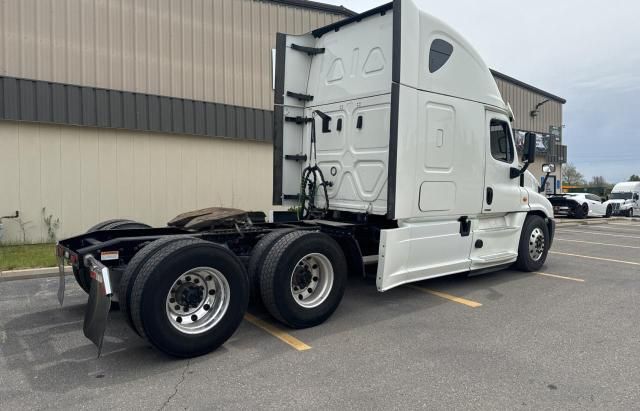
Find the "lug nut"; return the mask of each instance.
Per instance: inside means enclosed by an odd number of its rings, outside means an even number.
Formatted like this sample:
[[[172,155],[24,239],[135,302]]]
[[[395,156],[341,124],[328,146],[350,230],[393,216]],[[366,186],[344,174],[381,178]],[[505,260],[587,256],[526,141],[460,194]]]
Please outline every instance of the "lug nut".
[[[209,274],[206,278],[206,281],[212,281],[213,277],[210,275]]]
[[[180,308],[180,305],[176,305],[173,307],[177,310],[180,310],[181,306]]]
[[[318,277],[316,276],[314,276],[313,279],[314,282],[317,282],[318,281]]]
[[[175,303],[176,299],[175,301],[175,298],[170,298],[169,302],[171,303]]]
[[[215,294],[215,290],[213,289],[211,290],[209,290],[209,295],[214,295]]]
[[[195,320],[196,322],[198,318],[197,315],[192,315],[191,318],[191,320],[195,322]]]
[[[310,294],[314,291],[313,290],[312,288],[308,288],[307,290]]]
[[[194,283],[197,284],[199,283],[199,279],[195,278],[197,279],[194,279]]]
[[[182,318],[181,317],[177,317],[176,320],[179,324],[180,323],[182,322]]]
[[[203,306],[203,308],[206,312],[207,311],[210,309],[210,305],[206,304]]]
[[[184,312],[188,312],[189,308],[185,306],[183,309]]]

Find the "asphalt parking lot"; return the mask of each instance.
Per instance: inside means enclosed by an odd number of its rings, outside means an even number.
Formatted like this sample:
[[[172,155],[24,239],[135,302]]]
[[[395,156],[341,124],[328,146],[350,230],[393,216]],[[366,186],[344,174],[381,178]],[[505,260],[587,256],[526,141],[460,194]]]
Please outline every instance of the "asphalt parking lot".
[[[474,277],[452,276],[405,286],[381,294],[376,291],[374,281],[352,278],[340,308],[326,324],[306,330],[288,330],[271,321],[265,313],[253,312],[229,341],[215,353],[189,360],[170,359],[155,351],[129,329],[118,311],[113,311],[101,359],[96,359],[96,349],[82,334],[82,321],[86,297],[69,276],[66,304],[60,309],[56,298],[57,280],[53,278],[0,282],[0,408],[175,409],[262,408],[329,409],[473,408],[492,409],[534,408],[577,409],[588,408],[635,409],[640,401],[640,219],[597,225],[559,226],[550,257],[541,273],[529,274],[508,270]]]

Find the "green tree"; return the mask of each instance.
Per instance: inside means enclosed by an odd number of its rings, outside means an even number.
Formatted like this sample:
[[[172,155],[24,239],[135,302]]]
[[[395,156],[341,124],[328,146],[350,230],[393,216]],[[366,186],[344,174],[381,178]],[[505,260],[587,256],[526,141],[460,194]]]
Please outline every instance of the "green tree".
[[[640,176],[639,176],[635,174],[633,174],[629,179],[629,181],[633,182],[634,181],[640,181]]]
[[[562,167],[562,177],[563,185],[571,185],[569,186],[578,185],[585,185],[585,180],[583,174],[579,172],[575,166],[575,165],[568,163]]]
[[[589,184],[590,186],[599,187],[607,186],[609,184],[608,183],[603,176],[593,176]]]

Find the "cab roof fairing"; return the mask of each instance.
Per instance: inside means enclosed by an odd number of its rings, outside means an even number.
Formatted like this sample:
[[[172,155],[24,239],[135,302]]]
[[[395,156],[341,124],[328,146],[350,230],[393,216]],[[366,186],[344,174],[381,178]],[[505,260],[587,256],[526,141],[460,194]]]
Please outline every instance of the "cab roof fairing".
[[[315,30],[310,33],[317,39],[332,31],[339,31],[341,27],[360,22],[365,19],[400,11],[400,19],[394,18],[394,22],[400,22],[400,81],[402,85],[425,91],[457,97],[491,106],[509,115],[509,109],[503,100],[492,73],[482,58],[472,45],[458,32],[446,23],[430,14],[412,0],[395,0],[395,2],[385,4],[360,14]],[[442,39],[453,45],[453,52],[449,60],[440,70],[430,73],[428,67],[430,46],[434,39]],[[399,29],[395,26],[394,31]]]

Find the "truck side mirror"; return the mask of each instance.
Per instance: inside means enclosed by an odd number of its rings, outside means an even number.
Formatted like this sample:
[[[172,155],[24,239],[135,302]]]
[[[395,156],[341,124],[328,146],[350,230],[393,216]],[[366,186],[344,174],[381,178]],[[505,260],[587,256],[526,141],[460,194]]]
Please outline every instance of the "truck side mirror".
[[[524,161],[530,164],[535,162],[536,150],[536,142],[537,138],[535,133],[525,133],[524,156]]]
[[[545,164],[543,165],[542,166],[542,171],[545,173],[551,173],[555,172],[555,164]]]

